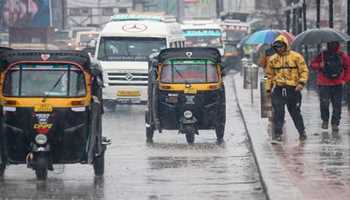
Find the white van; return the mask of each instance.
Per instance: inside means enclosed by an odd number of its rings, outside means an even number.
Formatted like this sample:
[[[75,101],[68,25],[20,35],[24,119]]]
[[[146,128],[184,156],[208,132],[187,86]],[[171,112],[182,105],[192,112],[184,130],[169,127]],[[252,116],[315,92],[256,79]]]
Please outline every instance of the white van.
[[[220,27],[220,23],[214,20],[191,20],[187,21],[184,21],[182,25],[182,29],[186,39],[186,46],[189,47],[212,47],[217,48],[220,52],[220,53],[222,57],[224,53],[224,44],[223,40],[225,36],[224,37],[224,32],[221,26]]]
[[[100,63],[103,69],[105,86],[103,94],[104,101],[110,105],[115,106],[116,103],[139,103],[143,104],[147,102],[148,65],[149,56],[154,53],[158,52],[162,49],[172,47],[184,47],[185,39],[182,33],[181,26],[176,22],[175,18],[167,16],[142,15],[132,14],[125,14],[123,15],[117,15],[112,17],[110,22],[106,24],[101,33],[98,41],[95,56]]]

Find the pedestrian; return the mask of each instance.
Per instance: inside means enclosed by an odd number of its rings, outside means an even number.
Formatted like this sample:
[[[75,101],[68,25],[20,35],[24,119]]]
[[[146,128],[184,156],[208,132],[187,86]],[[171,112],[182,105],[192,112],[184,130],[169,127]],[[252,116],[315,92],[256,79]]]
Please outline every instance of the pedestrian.
[[[305,128],[300,108],[302,99],[301,91],[307,82],[309,72],[304,60],[303,56],[289,48],[288,40],[284,37],[280,37],[272,43],[272,48],[277,52],[269,58],[266,68],[266,91],[271,97],[273,113],[273,119],[274,127],[272,140],[277,141],[281,141],[282,130],[284,122],[285,112],[285,106],[287,106],[288,111],[291,116],[299,134],[299,139],[302,141],[308,137],[305,132]]]
[[[311,68],[316,71],[317,75],[317,83],[319,90],[320,108],[322,124],[322,129],[328,129],[330,113],[329,108],[330,103],[332,104],[333,112],[332,111],[331,123],[332,131],[338,131],[341,117],[343,86],[346,82],[350,80],[350,60],[349,56],[340,50],[340,46],[339,42],[328,42],[326,50],[321,52],[318,56],[313,59],[311,63]]]

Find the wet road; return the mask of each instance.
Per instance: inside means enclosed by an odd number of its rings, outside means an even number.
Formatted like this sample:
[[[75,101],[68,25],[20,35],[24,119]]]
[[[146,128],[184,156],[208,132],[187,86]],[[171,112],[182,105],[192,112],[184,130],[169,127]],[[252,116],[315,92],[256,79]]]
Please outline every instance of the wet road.
[[[44,182],[36,181],[34,173],[24,166],[10,166],[6,172],[5,179],[0,181],[0,199],[95,199],[152,200],[183,199],[194,200],[198,199],[203,200],[247,199],[262,200],[266,199],[257,171],[244,128],[234,99],[231,76],[226,80],[227,100],[227,118],[225,134],[225,144],[219,146],[215,144],[215,131],[202,131],[196,138],[195,144],[191,146],[187,145],[184,135],[180,135],[176,132],[168,131],[161,134],[155,134],[153,145],[146,145],[145,140],[144,113],[145,106],[122,106],[117,108],[115,112],[105,112],[103,125],[104,134],[112,139],[112,144],[108,149],[106,155],[106,168],[104,178],[94,178],[92,166],[80,165],[74,165],[58,166],[56,172],[49,173],[48,181]]]

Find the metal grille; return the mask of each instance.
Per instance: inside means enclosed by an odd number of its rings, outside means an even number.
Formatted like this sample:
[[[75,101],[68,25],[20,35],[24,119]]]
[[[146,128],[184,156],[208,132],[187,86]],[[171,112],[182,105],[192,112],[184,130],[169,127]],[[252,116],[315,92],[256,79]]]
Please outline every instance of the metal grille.
[[[118,85],[128,85],[133,86],[147,85],[148,79],[148,74],[143,72],[107,72],[108,84],[109,85],[117,86]]]

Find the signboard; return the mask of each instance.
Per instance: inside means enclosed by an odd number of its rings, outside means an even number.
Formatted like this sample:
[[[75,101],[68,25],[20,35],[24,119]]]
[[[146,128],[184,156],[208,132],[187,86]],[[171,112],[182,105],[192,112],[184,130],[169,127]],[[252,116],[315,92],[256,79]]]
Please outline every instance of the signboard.
[[[41,28],[50,26],[50,0],[0,0],[0,29],[6,29],[9,27],[41,27]]]

